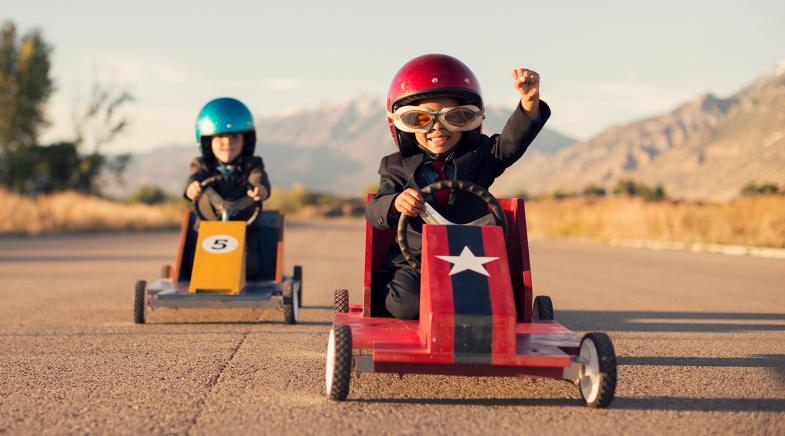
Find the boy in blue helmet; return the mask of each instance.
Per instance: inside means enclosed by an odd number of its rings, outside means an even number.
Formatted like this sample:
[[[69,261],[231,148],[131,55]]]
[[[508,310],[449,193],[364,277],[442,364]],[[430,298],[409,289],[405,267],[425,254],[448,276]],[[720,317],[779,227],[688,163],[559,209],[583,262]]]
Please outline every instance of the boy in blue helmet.
[[[247,196],[260,203],[270,197],[270,183],[261,157],[254,156],[256,140],[255,128],[252,114],[242,102],[232,98],[218,98],[207,103],[199,113],[196,123],[196,138],[202,154],[191,162],[191,172],[186,185],[184,197],[192,201],[202,216],[212,220],[220,220],[207,197],[202,195],[201,182],[212,176],[221,175],[228,177],[217,182],[211,186],[223,199],[233,201]],[[260,235],[256,226],[249,226],[246,233],[246,269],[248,278],[253,279],[258,273]],[[243,220],[248,219],[253,212],[252,208],[239,214],[232,219]]]

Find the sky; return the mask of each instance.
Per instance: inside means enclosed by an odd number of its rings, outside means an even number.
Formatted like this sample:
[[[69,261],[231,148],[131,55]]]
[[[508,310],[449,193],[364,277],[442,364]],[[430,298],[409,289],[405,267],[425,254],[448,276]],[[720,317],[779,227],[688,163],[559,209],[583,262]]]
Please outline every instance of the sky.
[[[73,138],[73,112],[85,101],[94,82],[132,93],[137,100],[125,110],[132,125],[106,152],[142,152],[162,145],[194,143],[194,118],[203,104],[217,96],[233,96],[245,102],[258,117],[318,107],[323,104],[361,95],[383,97],[395,72],[409,59],[425,53],[447,53],[460,59],[472,69],[482,85],[485,103],[513,107],[518,97],[510,77],[513,67],[529,68],[541,73],[541,97],[551,105],[553,114],[547,126],[582,141],[609,127],[665,112],[702,93],[711,92],[721,97],[730,95],[785,59],[785,2],[780,1],[557,1],[546,2],[514,1],[385,2],[375,1],[216,1],[0,0],[0,21],[13,20],[21,34],[38,27],[54,48],[52,74],[57,88],[48,105],[49,128],[42,134],[41,143]]]

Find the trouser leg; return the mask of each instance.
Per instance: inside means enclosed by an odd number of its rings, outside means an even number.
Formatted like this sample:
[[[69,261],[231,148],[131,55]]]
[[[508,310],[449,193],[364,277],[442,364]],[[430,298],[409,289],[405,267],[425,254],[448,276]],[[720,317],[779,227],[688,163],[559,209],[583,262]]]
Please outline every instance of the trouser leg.
[[[420,292],[420,272],[407,265],[398,267],[393,273],[391,279],[387,285],[386,307],[390,314],[399,319],[418,319],[419,314]]]

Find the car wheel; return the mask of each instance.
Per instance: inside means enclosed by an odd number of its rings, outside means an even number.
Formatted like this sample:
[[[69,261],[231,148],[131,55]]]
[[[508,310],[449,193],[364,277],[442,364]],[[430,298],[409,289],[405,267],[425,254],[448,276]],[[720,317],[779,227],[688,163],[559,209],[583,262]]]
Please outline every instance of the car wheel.
[[[285,322],[288,324],[296,324],[298,320],[299,303],[298,293],[294,289],[294,281],[288,281],[284,283],[282,292],[284,315]]]
[[[334,299],[334,309],[335,313],[349,313],[349,294],[347,289],[336,289]]]
[[[346,325],[336,325],[331,329],[328,344],[326,365],[326,393],[330,399],[338,401],[344,401],[348,396],[351,377],[352,351],[352,338],[351,329]]]
[[[594,408],[608,408],[614,397],[617,377],[615,352],[612,342],[606,333],[592,332],[585,335],[582,340],[579,349],[578,360],[583,367],[578,380],[581,396],[587,406]]]
[[[302,307],[302,297],[303,281],[303,277],[302,266],[295,264],[293,273],[294,281],[298,283],[298,307]]]
[[[532,316],[534,320],[554,320],[554,310],[552,302],[550,296],[538,296],[534,299],[533,306]]]
[[[142,280],[136,281],[134,292],[134,322],[137,324],[145,324],[145,301],[146,285],[146,281]]]

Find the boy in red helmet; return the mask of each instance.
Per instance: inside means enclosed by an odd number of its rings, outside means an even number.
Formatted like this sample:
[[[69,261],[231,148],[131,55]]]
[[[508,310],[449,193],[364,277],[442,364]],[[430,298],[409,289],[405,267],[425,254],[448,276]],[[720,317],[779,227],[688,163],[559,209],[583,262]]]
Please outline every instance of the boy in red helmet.
[[[520,93],[520,100],[501,133],[490,136],[481,133],[484,108],[479,84],[470,69],[460,61],[447,55],[431,54],[415,58],[401,68],[391,82],[387,101],[388,123],[400,151],[382,158],[379,171],[380,177],[379,190],[366,207],[366,220],[378,229],[392,228],[402,213],[410,216],[409,244],[415,257],[420,253],[422,220],[418,216],[425,211],[424,200],[418,189],[436,181],[449,179],[469,181],[487,188],[510,166],[520,158],[550,117],[550,108],[539,97],[540,77],[535,71],[519,68],[512,71],[514,88]],[[420,272],[409,265],[394,242],[389,249],[387,262],[374,290],[374,314],[389,314],[400,319],[417,319],[419,315]],[[487,214],[487,205],[470,193],[441,191],[435,194],[437,202],[432,206],[449,221],[460,223],[470,222]]]

